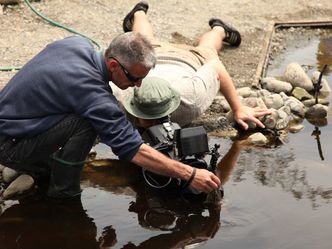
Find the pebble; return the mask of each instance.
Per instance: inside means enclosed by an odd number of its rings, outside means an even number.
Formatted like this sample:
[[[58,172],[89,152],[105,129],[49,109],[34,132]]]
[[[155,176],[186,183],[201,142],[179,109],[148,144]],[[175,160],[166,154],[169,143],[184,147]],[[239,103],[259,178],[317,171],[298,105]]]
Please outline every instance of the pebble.
[[[304,125],[302,124],[293,124],[295,125],[290,125],[288,129],[289,129],[289,132],[293,133],[297,133],[303,129],[304,127]]]
[[[4,165],[0,164],[0,174],[2,172],[5,167]]]
[[[9,183],[15,179],[19,174],[18,172],[10,168],[6,167],[5,167],[2,172],[3,181],[6,183]]]
[[[257,145],[266,145],[268,141],[268,140],[262,133],[258,132],[253,134],[248,137],[248,141],[250,144]]]
[[[19,176],[13,181],[11,183],[2,194],[3,199],[8,199],[13,197],[14,196],[19,195],[24,193],[32,188],[34,184],[34,180],[31,176],[24,174],[23,174]]]

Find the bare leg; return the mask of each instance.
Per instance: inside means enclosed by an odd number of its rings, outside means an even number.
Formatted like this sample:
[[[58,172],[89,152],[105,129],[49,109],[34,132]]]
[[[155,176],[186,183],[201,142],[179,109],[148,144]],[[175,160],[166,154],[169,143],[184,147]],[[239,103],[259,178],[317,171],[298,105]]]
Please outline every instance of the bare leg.
[[[224,28],[220,26],[215,26],[214,28],[207,32],[202,35],[198,43],[198,46],[204,47],[208,47],[213,49],[217,51],[215,52],[219,52],[222,48],[223,40],[225,37],[226,36]]]
[[[141,33],[142,34],[146,36],[153,41],[157,40],[156,39],[154,36],[153,28],[152,25],[149,20],[148,17],[144,11],[136,11],[134,15],[134,20],[133,24],[132,31]]]

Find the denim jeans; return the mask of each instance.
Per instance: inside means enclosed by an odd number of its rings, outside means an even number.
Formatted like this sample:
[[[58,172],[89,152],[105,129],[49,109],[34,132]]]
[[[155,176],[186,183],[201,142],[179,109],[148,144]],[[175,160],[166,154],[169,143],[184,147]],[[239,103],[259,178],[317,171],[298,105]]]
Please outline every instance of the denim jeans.
[[[84,163],[82,163],[86,158],[93,145],[96,138],[96,132],[88,120],[76,115],[69,115],[53,127],[46,131],[36,136],[29,138],[23,138],[17,139],[13,138],[9,138],[0,145],[0,163],[21,173],[29,174],[35,178],[44,177],[49,177],[49,183],[47,195],[56,198],[68,198],[79,195],[81,191],[80,186],[80,176]]]

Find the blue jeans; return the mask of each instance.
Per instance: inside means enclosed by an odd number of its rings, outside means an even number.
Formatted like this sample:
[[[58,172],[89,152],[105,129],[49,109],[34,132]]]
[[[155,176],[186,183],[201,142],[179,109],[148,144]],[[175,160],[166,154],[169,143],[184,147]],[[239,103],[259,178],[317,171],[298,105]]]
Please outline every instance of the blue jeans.
[[[10,138],[6,139],[0,146],[0,163],[21,173],[25,173],[31,175],[36,179],[42,177],[49,177],[49,183],[47,195],[56,198],[69,198],[79,195],[81,191],[80,186],[80,177],[83,166],[88,154],[92,147],[97,136],[95,131],[91,124],[85,119],[76,115],[69,115],[52,128],[36,136],[29,138],[19,138],[21,139]]]

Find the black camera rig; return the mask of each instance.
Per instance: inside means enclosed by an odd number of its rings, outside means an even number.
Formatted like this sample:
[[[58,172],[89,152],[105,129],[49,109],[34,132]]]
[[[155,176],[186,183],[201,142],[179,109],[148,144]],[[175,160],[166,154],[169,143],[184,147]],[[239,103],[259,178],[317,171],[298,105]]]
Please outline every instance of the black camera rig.
[[[218,150],[220,146],[216,143],[213,148],[209,149],[207,134],[203,126],[185,128],[181,128],[178,124],[168,120],[160,124],[147,128],[142,135],[144,141],[157,150],[162,153],[173,159],[189,165],[196,168],[206,169],[214,173],[219,155]],[[177,189],[181,189],[188,192],[195,193],[195,191],[188,186],[187,182],[179,179],[161,176],[143,169],[143,176],[147,184],[154,188],[161,189],[165,188],[170,189],[174,188]],[[207,154],[211,156],[209,165],[204,158]]]

